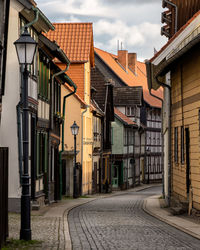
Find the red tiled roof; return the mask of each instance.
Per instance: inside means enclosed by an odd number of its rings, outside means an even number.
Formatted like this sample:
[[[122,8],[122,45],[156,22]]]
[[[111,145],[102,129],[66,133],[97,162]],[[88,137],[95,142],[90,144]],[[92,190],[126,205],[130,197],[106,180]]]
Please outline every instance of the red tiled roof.
[[[131,87],[136,86],[142,86],[144,99],[148,104],[154,107],[159,107],[161,109],[162,105],[161,101],[156,98],[151,96],[149,93],[147,82],[146,69],[145,63],[137,61],[137,75],[133,73],[129,68],[127,73],[120,65],[117,61],[117,56],[110,53],[97,48],[95,48],[95,52],[99,55],[106,65],[114,71],[117,76],[126,84]],[[161,98],[163,98],[163,93],[162,88],[161,88],[156,91],[152,93]]]
[[[54,31],[50,31],[45,35],[52,41],[56,41],[56,42],[62,49],[72,63],[75,62],[86,62],[91,61],[91,65],[94,66],[94,57],[93,36],[93,30],[92,23],[53,23],[55,29]]]
[[[115,107],[114,109],[114,113],[122,120],[128,125],[136,125],[137,127],[137,124],[125,115]]]
[[[195,14],[190,20],[189,18],[189,20],[186,24],[179,29],[178,32],[176,32],[170,40],[156,53],[150,60],[151,62],[157,57],[171,44],[174,39],[175,41],[175,38],[179,36],[186,28],[196,17],[200,15],[200,10],[196,13]]]

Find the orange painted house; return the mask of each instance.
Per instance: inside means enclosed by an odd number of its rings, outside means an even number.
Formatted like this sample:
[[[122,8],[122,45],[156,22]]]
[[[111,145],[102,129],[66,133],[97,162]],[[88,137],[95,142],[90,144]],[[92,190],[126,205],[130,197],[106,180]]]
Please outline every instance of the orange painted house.
[[[55,31],[47,33],[48,38],[53,41],[55,40],[59,45],[65,53],[69,59],[71,63],[67,71],[67,74],[73,81],[77,86],[77,94],[82,100],[87,105],[85,109],[81,108],[81,113],[79,109],[72,110],[70,115],[77,112],[80,118],[81,124],[77,124],[82,132],[81,137],[81,143],[80,162],[82,166],[82,194],[87,194],[92,192],[92,154],[93,144],[92,121],[92,113],[89,107],[90,105],[90,81],[91,67],[94,67],[94,58],[93,35],[93,30],[92,23],[54,23]],[[64,65],[59,62],[55,63],[62,69],[65,69],[65,65]],[[70,133],[66,128],[65,133]]]

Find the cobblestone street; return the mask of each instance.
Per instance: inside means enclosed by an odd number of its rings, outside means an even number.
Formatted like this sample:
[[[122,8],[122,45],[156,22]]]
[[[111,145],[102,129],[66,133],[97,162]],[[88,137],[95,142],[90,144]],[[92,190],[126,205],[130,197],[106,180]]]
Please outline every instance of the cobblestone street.
[[[161,193],[161,187],[153,187],[139,192],[131,192],[111,197],[96,200],[75,208],[71,210],[68,216],[70,233],[72,239],[73,249],[77,250],[78,249],[123,249],[127,250],[132,249],[136,250],[137,249],[169,249],[193,249],[195,250],[200,249],[200,241],[166,224],[147,214],[143,210],[143,200],[147,197]]]

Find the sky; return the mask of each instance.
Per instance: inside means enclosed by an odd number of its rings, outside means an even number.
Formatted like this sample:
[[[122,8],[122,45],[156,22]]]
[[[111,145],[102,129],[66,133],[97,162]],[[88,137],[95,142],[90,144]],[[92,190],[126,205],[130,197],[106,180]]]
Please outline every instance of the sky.
[[[118,44],[120,49],[125,49],[129,52],[136,52],[137,54],[138,60],[142,61],[151,58],[154,52],[154,47],[157,51],[166,43],[167,39],[160,35],[161,22],[162,0],[36,0],[39,8],[41,9],[51,22],[93,22],[94,44],[95,47],[102,49],[111,53],[117,54]]]

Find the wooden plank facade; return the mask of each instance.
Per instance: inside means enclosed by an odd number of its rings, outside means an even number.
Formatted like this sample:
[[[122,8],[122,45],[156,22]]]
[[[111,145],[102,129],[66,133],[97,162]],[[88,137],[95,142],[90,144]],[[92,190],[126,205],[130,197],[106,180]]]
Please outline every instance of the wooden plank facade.
[[[171,122],[172,136],[171,140],[172,146],[172,195],[178,196],[180,200],[187,200],[189,195],[190,187],[193,191],[193,205],[195,209],[200,209],[200,153],[199,149],[200,143],[200,74],[198,65],[200,64],[200,53],[197,47],[196,47],[181,59],[176,65],[176,66],[171,73],[172,93],[172,107]]]

